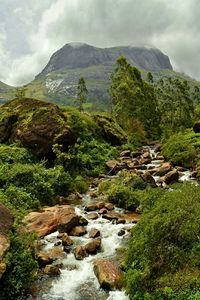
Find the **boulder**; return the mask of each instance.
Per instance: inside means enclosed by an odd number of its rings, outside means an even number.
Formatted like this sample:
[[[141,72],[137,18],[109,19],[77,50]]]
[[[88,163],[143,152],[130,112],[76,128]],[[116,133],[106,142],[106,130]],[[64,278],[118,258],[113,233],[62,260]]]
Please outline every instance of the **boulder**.
[[[113,210],[114,209],[114,205],[111,203],[105,203],[104,207],[108,210]]]
[[[67,233],[63,233],[61,238],[62,242],[62,244],[64,247],[68,247],[72,245],[73,245],[73,241],[72,240],[68,235]]]
[[[106,139],[111,145],[115,146],[124,144],[127,140],[125,133],[123,131],[116,122],[112,118],[96,114],[94,117],[95,122],[97,123],[101,130],[101,133],[104,139]]]
[[[66,254],[64,252],[62,247],[55,247],[53,248],[48,250],[44,250],[40,251],[39,252],[35,254],[35,256],[38,261],[38,263],[40,267],[44,267],[59,259],[63,259],[64,258]]]
[[[99,210],[99,214],[106,214],[108,212],[106,208],[103,208]]]
[[[94,228],[92,228],[89,233],[89,237],[92,238],[96,238],[100,236],[100,231],[98,229]]]
[[[142,155],[142,152],[136,151],[132,152],[131,153],[131,157],[133,158],[137,158]]]
[[[60,108],[56,105],[51,103],[40,101],[35,99],[27,98],[20,99],[19,97],[1,106],[0,110],[4,116],[0,123],[0,143],[9,142],[7,143],[20,142],[26,147],[35,155],[39,157],[56,157],[52,149],[53,145],[56,144],[60,145],[62,150],[67,150],[69,146],[75,144],[76,138],[69,126],[66,125],[67,117],[62,112]]]
[[[76,216],[75,211],[73,207],[68,205],[56,205],[56,206],[45,208],[42,211],[38,212],[32,212],[27,215],[24,220],[25,228],[28,232],[36,232],[39,237],[43,237],[59,229],[60,232],[70,232],[75,226],[79,225],[79,219],[77,215]]]
[[[172,164],[170,162],[167,162],[163,163],[160,167],[153,170],[151,170],[151,174],[153,171],[154,176],[163,176],[172,170]]]
[[[79,225],[86,226],[88,225],[88,220],[81,216],[79,216]]]
[[[74,227],[70,232],[69,235],[74,236],[82,236],[86,234],[87,232],[86,228],[82,226],[78,226]]]
[[[45,274],[51,276],[56,276],[60,275],[60,269],[61,265],[60,264],[56,264],[54,265],[46,265],[43,271],[44,273]]]
[[[110,160],[106,162],[106,166],[107,170],[111,173],[112,172],[113,173],[117,173],[118,169],[119,171],[118,165],[118,161],[116,160]]]
[[[151,156],[149,152],[147,151],[141,156],[145,159],[151,159]]]
[[[179,172],[177,170],[173,170],[169,172],[164,176],[163,181],[168,185],[173,183],[178,182],[179,178]]]
[[[101,287],[102,288],[109,290],[111,290],[120,289],[122,286],[121,280],[122,276],[122,272],[120,270],[111,260],[105,259],[98,259],[93,262],[94,267],[94,272],[98,280]]]
[[[87,204],[85,207],[85,211],[90,211],[88,212],[93,211],[94,211],[98,209],[97,204]]]
[[[83,260],[84,258],[88,256],[88,255],[84,247],[79,245],[75,248],[74,253],[74,255],[77,260]]]
[[[155,180],[151,174],[147,171],[145,173],[141,175],[141,178],[146,182],[150,184],[151,186],[151,187],[155,188],[153,187],[157,187]]]
[[[131,155],[131,151],[129,150],[125,150],[120,153],[120,157],[129,157],[129,159]]]
[[[96,204],[98,209],[100,210],[100,209],[104,208],[105,203],[103,202],[99,202]]]
[[[93,213],[91,213],[87,214],[87,218],[90,220],[94,220],[98,218],[100,216],[95,212]]]
[[[95,240],[94,240],[88,243],[84,246],[84,248],[88,254],[96,254],[98,250],[99,251],[101,248],[101,239],[97,239]]]
[[[102,218],[104,218],[110,221],[117,220],[118,220],[119,216],[119,214],[115,213],[106,213],[108,214],[104,214],[103,213]]]
[[[123,218],[119,218],[116,222],[116,224],[125,224],[126,222],[127,221]]]

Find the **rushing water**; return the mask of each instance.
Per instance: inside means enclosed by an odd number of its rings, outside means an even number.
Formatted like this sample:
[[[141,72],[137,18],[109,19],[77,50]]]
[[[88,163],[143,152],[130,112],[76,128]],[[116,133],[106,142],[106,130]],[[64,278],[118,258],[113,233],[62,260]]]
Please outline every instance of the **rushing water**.
[[[113,258],[116,254],[116,249],[122,245],[126,244],[130,229],[134,225],[130,221],[125,224],[113,224],[109,221],[100,217],[95,220],[88,220],[87,231],[88,232],[93,228],[98,229],[101,233],[102,250],[95,255],[91,255],[80,261],[76,260],[73,253],[68,254],[66,258],[62,262],[63,267],[62,267],[60,276],[53,280],[52,285],[48,293],[45,294],[41,293],[37,296],[37,299],[46,300],[97,300],[95,299],[104,300],[106,299],[111,300],[125,300],[129,299],[123,291],[115,291],[107,292],[101,289],[100,289],[98,281],[93,270],[93,261],[98,258]],[[49,249],[56,246],[54,246],[57,240],[58,231],[45,237],[45,249]],[[88,233],[82,237],[70,237],[74,240],[74,245],[84,245],[90,241],[89,235]],[[87,219],[84,209],[84,204],[89,202],[91,200],[88,194],[83,199],[83,204],[75,209],[77,214],[82,216]],[[118,236],[118,233],[121,229],[125,229],[125,234],[122,236]],[[115,212],[124,212],[116,208],[115,208]]]
[[[48,292],[41,291],[36,298],[38,300],[128,300],[129,298],[124,291],[112,291],[108,292],[101,289],[93,270],[93,261],[98,258],[114,258],[116,255],[116,249],[122,246],[126,245],[130,229],[134,224],[131,223],[131,219],[124,224],[114,224],[107,220],[100,217],[95,220],[88,220],[87,231],[88,232],[93,228],[98,229],[101,233],[102,251],[94,255],[90,255],[81,261],[76,260],[73,253],[67,254],[66,258],[62,260],[62,265],[61,274],[52,281],[51,286],[48,290]],[[87,216],[84,210],[84,206],[92,201],[88,192],[83,198],[81,205],[76,205],[75,209],[77,214],[82,216],[87,219]],[[58,232],[56,232],[44,238],[45,248],[48,249],[55,247],[55,243],[59,241],[57,238]],[[161,165],[162,161],[156,159],[157,155],[152,147],[147,147],[152,159],[151,163],[147,165],[147,169],[158,167]],[[89,235],[88,233],[82,237],[71,237],[75,245],[84,245],[90,241]],[[181,174],[180,180],[185,181],[192,180],[190,171],[186,171]],[[126,230],[124,236],[118,236],[118,232],[122,229]],[[123,213],[122,210],[115,208],[115,211]],[[157,183],[160,177],[154,177]]]

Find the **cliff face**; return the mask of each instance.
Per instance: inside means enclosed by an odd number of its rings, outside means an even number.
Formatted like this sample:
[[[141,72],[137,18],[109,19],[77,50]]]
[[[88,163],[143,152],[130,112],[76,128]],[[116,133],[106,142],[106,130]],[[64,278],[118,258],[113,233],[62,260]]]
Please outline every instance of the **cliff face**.
[[[100,48],[94,47],[86,44],[76,43],[71,43],[65,45],[65,46],[53,54],[48,64],[39,75],[45,75],[49,73],[54,71],[58,71],[67,68],[71,69],[82,68],[87,68],[93,66],[101,65],[106,66],[110,66],[114,64],[117,58],[121,55],[123,55],[133,64],[148,71],[157,71],[165,69],[169,69],[172,70],[172,67],[169,58],[165,55],[159,50],[154,48],[138,47],[127,46],[127,47]]]

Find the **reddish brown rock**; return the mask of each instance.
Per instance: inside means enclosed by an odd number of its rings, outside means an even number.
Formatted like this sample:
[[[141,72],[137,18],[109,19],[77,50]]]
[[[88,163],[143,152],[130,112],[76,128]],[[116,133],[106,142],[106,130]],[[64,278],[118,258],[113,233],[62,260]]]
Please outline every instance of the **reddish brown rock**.
[[[120,289],[122,286],[121,281],[122,273],[118,267],[111,261],[107,259],[99,259],[95,261],[94,260],[93,266],[94,264],[94,272],[98,280],[101,287],[105,289],[111,290]]]
[[[42,237],[51,233],[57,230],[58,229],[62,232],[68,232],[73,229],[73,227],[77,226],[79,223],[79,219],[75,212],[74,208],[68,205],[64,205],[58,206],[60,205],[56,206],[50,207],[44,209],[40,212],[32,212],[27,215],[24,220],[26,230],[29,232],[36,232],[39,237]]]
[[[62,247],[56,247],[46,251],[44,250],[37,253],[36,254],[36,258],[38,261],[40,267],[45,267],[45,266],[50,264],[58,259],[62,259],[64,258],[66,254],[64,252]]]
[[[68,235],[67,233],[63,233],[61,238],[62,242],[62,244],[64,247],[68,247],[72,245],[73,245],[73,241],[72,240]]]
[[[78,226],[74,227],[70,232],[69,235],[74,236],[82,236],[86,234],[87,232],[86,228],[82,226]]]
[[[94,228],[93,227],[89,233],[89,237],[92,238],[96,238],[100,236],[100,231],[98,229]]]
[[[93,213],[91,213],[87,214],[87,218],[90,220],[94,220],[98,218],[100,216],[95,212]]]
[[[119,218],[119,214],[115,213],[109,213],[102,215],[102,218],[104,218],[110,221],[115,220],[117,220]]]
[[[88,243],[84,246],[84,248],[88,254],[96,254],[98,250],[99,251],[101,248],[101,239],[97,239],[95,240],[94,240]]]
[[[116,224],[125,224],[126,222],[126,220],[122,218],[119,218],[116,222]]]

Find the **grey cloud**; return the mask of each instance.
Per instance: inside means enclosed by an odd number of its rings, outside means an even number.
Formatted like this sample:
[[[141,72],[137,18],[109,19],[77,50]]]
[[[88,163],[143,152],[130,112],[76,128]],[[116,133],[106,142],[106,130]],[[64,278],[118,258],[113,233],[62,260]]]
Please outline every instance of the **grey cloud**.
[[[105,47],[119,45],[151,45],[159,48],[170,57],[176,69],[182,71],[186,72],[193,77],[200,78],[199,60],[200,40],[200,0],[194,0],[77,0],[1,0],[0,5],[1,16],[0,23],[4,40],[0,39],[0,63],[5,65],[0,71],[0,79],[13,84],[23,84],[34,78],[34,77],[45,65],[53,52],[68,42],[77,41],[84,42],[101,47]]]

